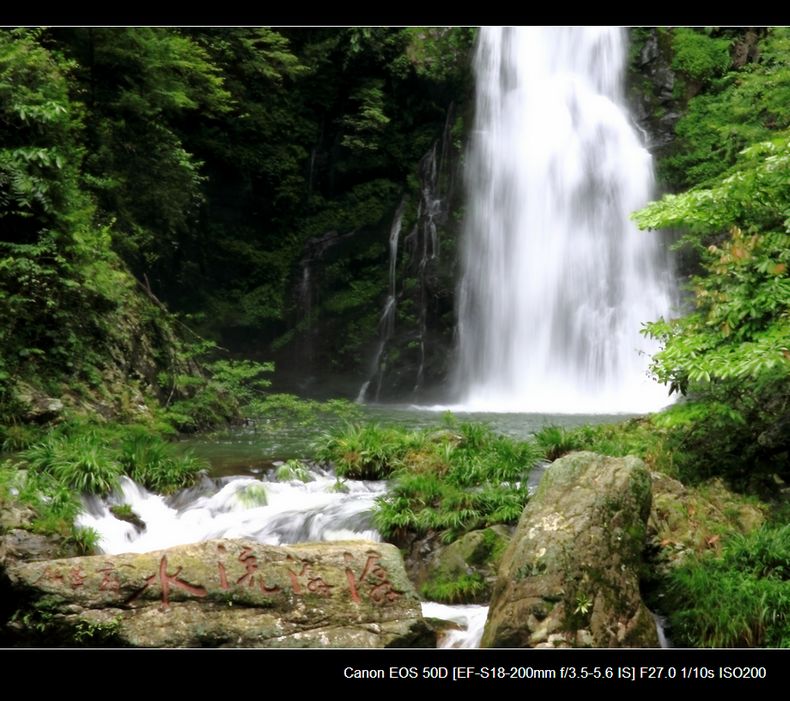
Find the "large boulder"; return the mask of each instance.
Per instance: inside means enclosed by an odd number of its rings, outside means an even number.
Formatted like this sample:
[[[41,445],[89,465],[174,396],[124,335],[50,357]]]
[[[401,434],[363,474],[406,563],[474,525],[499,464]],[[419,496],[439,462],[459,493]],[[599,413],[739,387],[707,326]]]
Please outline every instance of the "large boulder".
[[[213,540],[151,553],[84,557],[9,565],[0,588],[21,605],[7,626],[6,638],[15,644],[107,644],[141,647],[344,647],[435,646],[435,640],[422,619],[419,600],[405,574],[399,550],[389,544],[362,542],[320,543],[278,547],[263,545],[251,540]]]
[[[526,507],[500,567],[482,643],[482,647],[576,647],[659,646],[654,618],[641,600],[638,573],[651,503],[651,484],[649,472],[642,461],[635,457],[611,458],[588,452],[569,454],[556,461],[544,475],[536,492]]]

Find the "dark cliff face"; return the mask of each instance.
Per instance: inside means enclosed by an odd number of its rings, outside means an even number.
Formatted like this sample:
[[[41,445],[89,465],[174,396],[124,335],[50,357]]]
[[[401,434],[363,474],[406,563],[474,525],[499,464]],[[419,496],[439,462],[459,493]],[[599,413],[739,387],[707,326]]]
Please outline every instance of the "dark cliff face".
[[[455,102],[449,104],[436,138],[401,187],[388,192],[384,215],[375,223],[346,231],[333,229],[308,240],[291,275],[292,314],[288,322],[290,330],[274,345],[282,388],[317,394],[337,392],[371,401],[402,399],[430,393],[448,375],[455,323],[454,302],[457,261],[456,252],[463,202],[460,176],[464,121]]]
[[[637,28],[630,31],[630,57],[627,73],[628,97],[633,116],[645,136],[646,146],[656,158],[660,158],[670,148],[675,136],[675,126],[682,113],[684,100],[678,78],[672,67],[672,51],[671,30],[652,28]]]

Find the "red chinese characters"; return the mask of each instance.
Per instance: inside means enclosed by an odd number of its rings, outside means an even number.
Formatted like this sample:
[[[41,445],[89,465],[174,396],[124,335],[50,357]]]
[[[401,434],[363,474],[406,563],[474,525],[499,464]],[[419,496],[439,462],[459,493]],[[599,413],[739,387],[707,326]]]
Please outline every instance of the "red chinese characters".
[[[169,597],[171,589],[179,589],[198,597],[203,597],[207,596],[207,590],[201,586],[194,585],[180,578],[179,575],[183,568],[179,566],[174,574],[169,574],[167,571],[168,567],[167,556],[163,555],[160,561],[158,572],[146,578],[144,586],[131,597],[127,603],[133,601],[139,597],[157,578],[161,587],[162,595],[162,609],[169,609]]]
[[[354,560],[352,553],[344,553],[344,557],[348,566],[345,570],[351,594],[351,598],[354,603],[361,603],[360,591],[365,592],[373,603],[383,605],[395,601],[403,594],[396,590],[390,581],[387,571],[380,563],[381,556],[378,552],[370,550],[365,564],[359,576],[355,576],[351,566]]]

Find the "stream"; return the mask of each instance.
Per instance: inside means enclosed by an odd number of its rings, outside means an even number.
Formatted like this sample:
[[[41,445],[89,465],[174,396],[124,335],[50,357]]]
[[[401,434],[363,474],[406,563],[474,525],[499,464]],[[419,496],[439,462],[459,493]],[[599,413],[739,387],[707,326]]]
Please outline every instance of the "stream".
[[[356,540],[382,541],[371,516],[375,500],[386,493],[387,481],[338,480],[332,471],[310,462],[311,444],[319,432],[316,427],[270,426],[249,426],[212,435],[193,438],[181,444],[210,461],[212,470],[197,484],[168,497],[152,493],[125,476],[121,481],[121,490],[107,498],[87,497],[76,525],[95,529],[100,534],[99,547],[104,553],[147,552],[217,538],[249,538],[264,544],[276,545],[321,541]],[[426,617],[440,618],[456,624],[440,639],[440,647],[476,647],[482,637],[488,606],[451,606],[425,601],[422,611]],[[573,425],[610,420],[621,417],[559,415],[476,414],[467,418],[485,421],[501,432],[524,439],[545,425]],[[442,425],[442,414],[413,407],[365,407],[366,418],[382,423],[421,428]],[[283,458],[303,458],[306,466],[297,479],[278,479],[278,468],[283,468]],[[115,517],[109,508],[127,503],[146,525],[145,530]],[[529,485],[535,487],[542,471],[533,469]]]

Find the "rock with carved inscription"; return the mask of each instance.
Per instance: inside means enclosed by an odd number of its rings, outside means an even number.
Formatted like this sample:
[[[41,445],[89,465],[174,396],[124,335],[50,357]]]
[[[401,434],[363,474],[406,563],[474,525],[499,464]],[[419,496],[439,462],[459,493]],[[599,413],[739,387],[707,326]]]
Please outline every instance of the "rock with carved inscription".
[[[359,541],[278,546],[263,545],[251,540],[213,540],[150,553],[84,557],[13,564],[6,569],[4,587],[20,608],[7,625],[5,637],[12,644],[83,645],[112,645],[142,647],[344,647],[432,647],[436,643],[422,618],[418,597],[407,578],[399,551],[392,545]]]
[[[644,463],[636,457],[613,458],[587,452],[569,454],[554,462],[544,475],[536,492],[526,507],[500,566],[482,643],[482,647],[658,647],[658,639],[654,619],[642,601],[639,590],[638,569],[646,535],[646,525],[651,503],[651,478]]]

